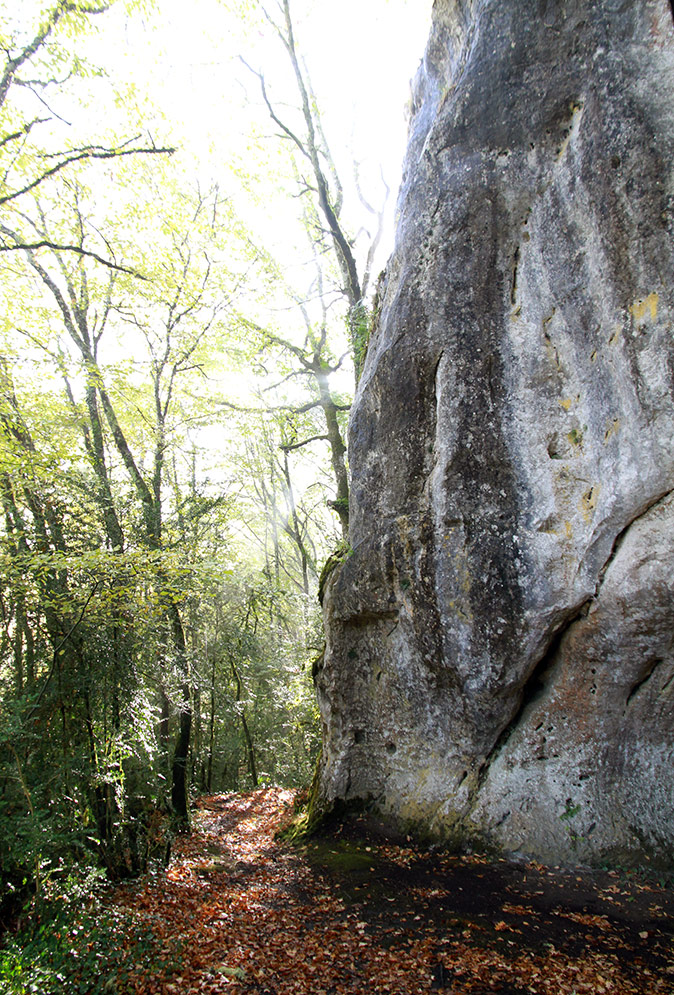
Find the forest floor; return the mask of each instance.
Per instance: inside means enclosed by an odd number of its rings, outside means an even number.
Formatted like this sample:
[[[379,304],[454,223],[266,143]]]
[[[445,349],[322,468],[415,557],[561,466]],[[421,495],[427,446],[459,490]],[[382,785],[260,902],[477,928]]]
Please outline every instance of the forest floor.
[[[177,840],[167,873],[115,890],[114,899],[139,921],[150,923],[159,942],[156,963],[173,963],[173,967],[135,978],[135,991],[144,995],[182,993],[249,995],[414,995],[425,992],[483,995],[648,995],[674,993],[674,891],[614,872],[566,871],[536,865],[446,854],[404,842],[393,845],[355,822],[299,846],[277,840],[276,833],[291,817],[294,792],[267,788],[248,794],[211,796],[200,800],[191,834]]]

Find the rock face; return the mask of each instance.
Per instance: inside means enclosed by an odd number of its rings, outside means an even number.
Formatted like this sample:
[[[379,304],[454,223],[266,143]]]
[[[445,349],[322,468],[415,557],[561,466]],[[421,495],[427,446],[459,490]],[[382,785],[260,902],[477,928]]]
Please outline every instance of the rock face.
[[[436,0],[430,41],[416,83],[397,239],[352,416],[350,431],[352,553],[327,582],[324,604],[328,646],[316,682],[325,729],[318,792],[322,804],[365,800],[390,823],[457,843],[484,844],[550,861],[673,861],[674,835],[674,21],[667,0]]]

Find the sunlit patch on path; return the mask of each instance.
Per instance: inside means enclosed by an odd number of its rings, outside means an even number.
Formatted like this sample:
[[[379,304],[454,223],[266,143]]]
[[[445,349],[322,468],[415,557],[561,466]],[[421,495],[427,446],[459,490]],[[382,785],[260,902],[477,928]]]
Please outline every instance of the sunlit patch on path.
[[[295,849],[274,837],[291,816],[294,792],[271,788],[244,795],[216,795],[200,799],[191,835],[179,839],[167,875],[119,892],[116,899],[154,923],[169,952],[179,942],[183,957],[173,973],[139,978],[135,992],[149,995],[171,993],[293,995],[414,995],[429,992],[517,995],[662,995],[674,991],[674,955],[672,951],[674,895],[659,886],[624,882],[615,874],[567,873],[473,857],[458,857],[378,840],[357,825]]]

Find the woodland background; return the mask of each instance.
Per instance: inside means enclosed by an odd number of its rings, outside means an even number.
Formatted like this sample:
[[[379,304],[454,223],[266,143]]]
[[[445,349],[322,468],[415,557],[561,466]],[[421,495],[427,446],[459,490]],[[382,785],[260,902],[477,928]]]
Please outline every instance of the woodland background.
[[[188,101],[203,125],[201,144],[154,97],[163,82],[173,103],[180,85],[167,62],[138,64],[156,32],[170,48],[170,4],[102,0],[33,0],[2,5],[2,74],[0,82],[0,869],[3,885],[0,919],[7,927],[24,905],[54,893],[75,894],[89,873],[115,880],[140,874],[167,858],[172,834],[188,825],[194,795],[274,784],[296,786],[309,782],[321,742],[310,667],[323,646],[317,581],[329,553],[348,544],[348,472],[344,431],[374,309],[373,295],[392,197],[381,166],[355,157],[337,122],[339,157],[334,157],[307,64],[321,52],[304,51],[298,35],[308,11],[280,3],[213,3],[201,31],[228,38],[221,65],[207,65],[207,87],[196,79],[200,53],[191,52]],[[203,106],[204,94],[230,87],[228,119]],[[230,135],[226,158],[214,135]],[[356,69],[342,53],[343,74],[353,77]]]

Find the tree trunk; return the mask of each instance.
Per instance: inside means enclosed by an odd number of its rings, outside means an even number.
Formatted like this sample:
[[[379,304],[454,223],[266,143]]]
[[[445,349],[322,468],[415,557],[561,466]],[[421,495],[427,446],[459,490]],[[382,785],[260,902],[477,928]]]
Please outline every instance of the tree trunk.
[[[179,611],[176,605],[169,600],[167,607],[167,613],[177,659],[177,667],[182,676],[181,697],[178,713],[178,733],[174,749],[172,768],[172,791],[171,795],[174,817],[180,826],[187,827],[189,823],[189,791],[188,762],[192,723],[192,711],[190,699],[190,685],[188,677],[188,667],[187,652],[184,631]]]
[[[257,774],[255,752],[253,742],[245,715],[245,707],[242,705],[240,714],[246,747],[249,771],[254,789],[258,787],[258,778]],[[230,660],[231,669],[236,683],[236,701],[241,703],[242,695],[242,683],[239,672],[233,660]]]
[[[325,415],[328,441],[330,446],[331,462],[337,487],[335,499],[328,504],[338,513],[344,539],[348,539],[349,517],[349,487],[348,474],[345,461],[346,447],[343,440],[338,418],[338,407],[331,394],[327,376],[324,371],[318,368],[320,361],[317,361],[315,371],[315,375],[319,390],[321,406]]]
[[[212,780],[213,760],[215,732],[216,695],[215,690],[216,668],[216,655],[214,652],[212,663],[210,679],[210,701],[209,734],[208,753],[206,775],[206,790],[210,793],[212,790]]]

